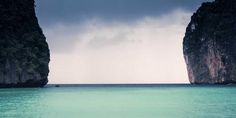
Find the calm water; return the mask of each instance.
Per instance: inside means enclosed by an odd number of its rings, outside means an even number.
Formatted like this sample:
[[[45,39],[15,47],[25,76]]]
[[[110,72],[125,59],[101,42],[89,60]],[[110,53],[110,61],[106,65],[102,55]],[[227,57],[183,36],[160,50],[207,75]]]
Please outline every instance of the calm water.
[[[57,88],[53,87],[44,88],[12,89],[0,89],[0,118],[73,118],[236,118],[236,87],[220,86],[168,86],[142,87],[144,86],[129,87],[125,86],[121,87],[61,87]]]

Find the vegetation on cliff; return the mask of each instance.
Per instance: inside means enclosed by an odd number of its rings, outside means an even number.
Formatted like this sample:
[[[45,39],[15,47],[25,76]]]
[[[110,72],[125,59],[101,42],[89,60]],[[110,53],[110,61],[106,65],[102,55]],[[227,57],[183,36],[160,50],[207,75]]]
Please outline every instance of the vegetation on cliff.
[[[209,2],[203,3],[201,7],[196,11],[191,18],[191,21],[186,29],[186,33],[184,39],[183,45],[184,55],[187,66],[188,71],[189,79],[191,83],[200,84],[221,84],[236,83],[236,34],[236,4],[235,0],[216,0],[213,2]]]
[[[44,86],[48,81],[47,77],[49,71],[48,67],[49,59],[49,52],[48,45],[41,29],[39,26],[35,13],[35,8],[34,0],[1,0],[0,3],[0,63],[0,87],[31,87]]]

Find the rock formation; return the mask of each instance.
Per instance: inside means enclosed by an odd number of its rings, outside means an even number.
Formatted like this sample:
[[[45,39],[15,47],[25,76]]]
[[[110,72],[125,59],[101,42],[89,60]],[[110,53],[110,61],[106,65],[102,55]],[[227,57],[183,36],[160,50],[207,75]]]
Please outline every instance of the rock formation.
[[[34,0],[0,0],[0,87],[40,87],[45,85],[48,81],[47,77],[49,70],[48,66],[49,60],[49,51],[45,36],[44,36],[42,31],[38,23],[35,13],[35,7]]]
[[[213,2],[207,2],[202,4],[200,8],[195,12],[191,18],[191,21],[186,29],[186,33],[184,38],[183,47],[185,61],[187,65],[187,68],[190,82],[194,84],[223,84],[236,83],[236,0],[216,0]]]

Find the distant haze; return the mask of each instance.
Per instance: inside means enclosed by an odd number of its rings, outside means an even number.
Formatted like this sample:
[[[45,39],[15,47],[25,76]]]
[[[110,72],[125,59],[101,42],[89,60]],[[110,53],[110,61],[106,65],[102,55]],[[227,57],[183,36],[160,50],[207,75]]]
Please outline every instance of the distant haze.
[[[36,0],[36,9],[39,22],[47,38],[51,51],[51,56],[49,82],[52,83],[188,83],[187,73],[182,52],[182,42],[186,27],[192,14],[200,5],[205,0],[118,0]]]

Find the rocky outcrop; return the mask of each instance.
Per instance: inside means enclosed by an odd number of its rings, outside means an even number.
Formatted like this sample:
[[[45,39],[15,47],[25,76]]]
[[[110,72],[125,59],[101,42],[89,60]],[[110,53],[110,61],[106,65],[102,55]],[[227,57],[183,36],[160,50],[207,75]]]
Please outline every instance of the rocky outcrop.
[[[35,13],[35,7],[34,0],[0,0],[0,87],[40,87],[45,85],[48,81],[47,77],[49,70],[48,66],[49,60],[49,50],[46,41],[45,37],[42,32],[41,28],[39,26]]]
[[[216,0],[213,2],[209,2],[203,3],[201,7],[197,11],[191,18],[191,21],[186,29],[186,33],[184,39],[183,46],[184,56],[187,66],[188,73],[190,82],[196,84],[223,84],[236,83],[236,0]]]

